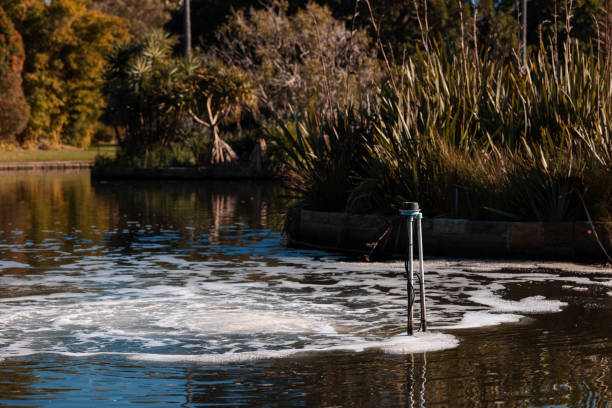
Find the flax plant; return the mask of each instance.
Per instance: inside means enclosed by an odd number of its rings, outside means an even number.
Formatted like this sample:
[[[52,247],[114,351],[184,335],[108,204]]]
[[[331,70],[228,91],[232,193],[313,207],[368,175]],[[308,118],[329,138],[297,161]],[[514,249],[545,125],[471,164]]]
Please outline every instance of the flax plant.
[[[277,134],[271,134],[284,158],[285,168],[284,174],[288,187],[303,199],[306,205],[320,210],[342,210],[351,191],[362,177],[365,157],[365,148],[364,139],[369,132],[369,115],[366,110],[358,111],[350,107],[337,110],[331,115],[318,115],[311,111],[301,120],[296,114],[291,121],[281,122]]]
[[[585,218],[585,211],[578,197],[587,196],[589,205],[600,218],[609,217],[610,177],[610,74],[601,71],[593,54],[574,45],[567,49],[562,65],[557,65],[543,47],[523,72],[514,67],[484,56],[477,60],[469,55],[453,55],[443,48],[433,47],[428,55],[417,54],[408,60],[400,74],[402,87],[399,92],[389,92],[379,102],[373,144],[366,145],[370,160],[370,177],[379,176],[387,202],[396,202],[405,199],[418,200],[438,215],[474,218],[492,218],[555,221]]]
[[[346,190],[366,179],[378,180],[377,196],[378,209],[390,211],[395,204],[405,200],[419,201],[430,215],[483,219],[557,221],[586,219],[589,213],[598,220],[611,219],[612,185],[610,128],[612,92],[611,72],[602,69],[593,51],[568,42],[564,55],[559,60],[542,45],[523,69],[483,54],[477,59],[470,53],[454,53],[433,43],[427,53],[418,53],[410,57],[403,66],[389,71],[390,79],[379,88],[377,98],[368,109],[345,116],[345,122],[326,122],[326,126],[313,126],[313,117],[295,125],[300,132],[285,132],[285,151],[293,154],[290,167],[297,176],[304,195],[316,196],[319,203],[326,200],[325,179],[321,174],[339,176],[327,189],[347,195]],[[336,152],[352,151],[350,160],[340,160]],[[337,202],[343,195],[332,194]],[[354,123],[369,123],[366,128]]]

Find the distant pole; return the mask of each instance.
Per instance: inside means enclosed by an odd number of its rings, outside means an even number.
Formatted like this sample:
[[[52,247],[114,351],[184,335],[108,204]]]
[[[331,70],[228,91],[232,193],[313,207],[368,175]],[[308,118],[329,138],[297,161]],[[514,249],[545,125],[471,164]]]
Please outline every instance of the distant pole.
[[[191,28],[190,5],[190,0],[184,0],[184,15],[185,37],[185,54],[190,57],[191,54]]]
[[[522,3],[522,51],[523,69],[526,69],[527,65],[527,0],[523,0]]]

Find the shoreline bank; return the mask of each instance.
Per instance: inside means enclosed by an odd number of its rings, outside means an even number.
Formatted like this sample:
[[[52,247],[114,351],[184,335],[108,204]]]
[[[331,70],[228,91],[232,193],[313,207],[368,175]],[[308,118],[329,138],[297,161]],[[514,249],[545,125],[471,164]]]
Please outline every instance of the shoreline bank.
[[[72,161],[66,160],[67,161],[62,160],[60,161],[38,161],[16,162],[0,162],[0,171],[17,170],[40,170],[69,169],[90,169],[94,167],[94,162],[85,160],[76,160]]]
[[[592,225],[587,222],[531,222],[473,221],[464,219],[426,218],[422,222],[424,251],[426,256],[452,256],[482,258],[535,259],[606,262],[606,258],[595,237],[595,231],[608,254],[612,253],[612,222],[596,222]],[[400,256],[406,249],[406,226],[401,216],[358,215],[345,213],[312,211],[294,207],[288,212],[285,229],[289,241],[294,245],[346,252],[360,253],[375,257]]]
[[[272,180],[278,178],[268,172],[258,170],[248,167],[176,167],[154,168],[138,168],[107,166],[101,167],[93,166],[91,170],[91,175],[92,179],[133,179],[156,180],[202,180],[206,179],[227,180]]]

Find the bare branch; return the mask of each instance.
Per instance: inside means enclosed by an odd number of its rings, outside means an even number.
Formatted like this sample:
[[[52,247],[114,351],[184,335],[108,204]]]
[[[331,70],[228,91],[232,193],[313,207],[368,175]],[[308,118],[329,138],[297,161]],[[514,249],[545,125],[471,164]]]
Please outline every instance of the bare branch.
[[[191,117],[199,124],[204,126],[205,127],[210,129],[211,128],[211,124],[207,122],[204,121],[200,118],[190,109],[189,108],[188,112]]]

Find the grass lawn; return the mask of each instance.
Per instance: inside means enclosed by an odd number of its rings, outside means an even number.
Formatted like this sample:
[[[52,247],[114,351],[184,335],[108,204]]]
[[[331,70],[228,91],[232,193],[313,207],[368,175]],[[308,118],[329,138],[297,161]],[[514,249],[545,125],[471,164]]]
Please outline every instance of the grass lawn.
[[[82,150],[31,150],[4,152],[0,152],[0,162],[27,162],[50,161],[93,161],[97,155],[101,155],[114,157],[117,150],[117,145],[91,145],[88,149]]]

